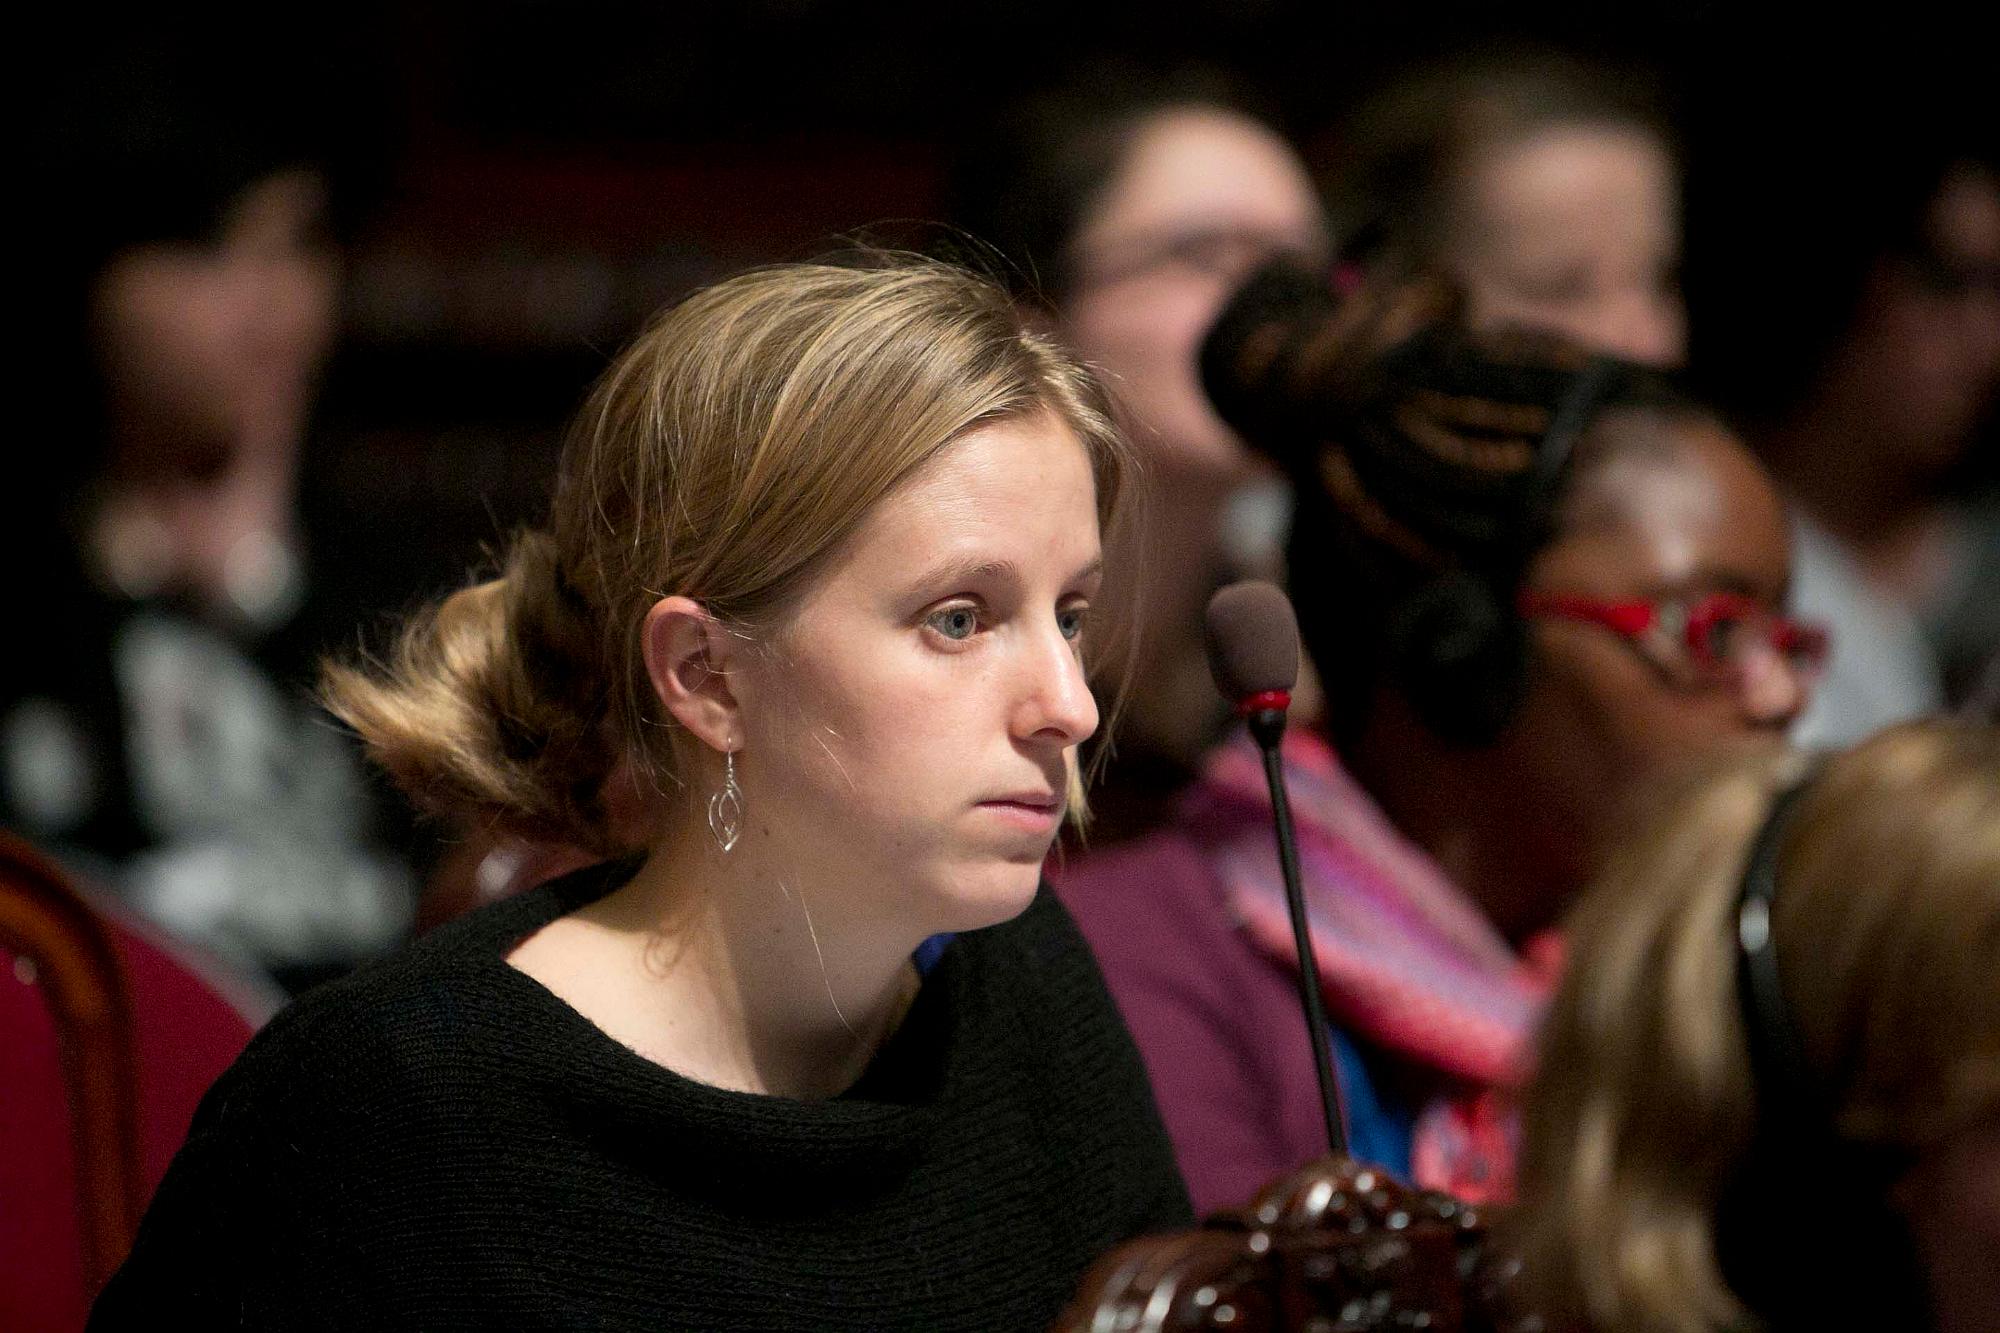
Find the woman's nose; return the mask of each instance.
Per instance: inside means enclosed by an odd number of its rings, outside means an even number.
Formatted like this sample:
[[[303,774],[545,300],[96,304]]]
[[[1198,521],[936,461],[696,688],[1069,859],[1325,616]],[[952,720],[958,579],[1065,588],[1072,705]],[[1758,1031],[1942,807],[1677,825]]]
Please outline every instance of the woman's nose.
[[[1099,726],[1099,711],[1074,643],[1053,623],[1046,632],[1037,635],[1026,668],[1026,685],[1018,717],[1018,729],[1024,738],[1039,737],[1069,747],[1089,738]]]
[[[1618,292],[1604,304],[1595,340],[1606,351],[1638,363],[1657,366],[1677,366],[1685,356],[1685,317],[1678,300],[1665,294],[1639,289]]]
[[[1744,715],[1752,724],[1764,727],[1786,727],[1802,712],[1810,696],[1809,679],[1774,647],[1766,645],[1754,650],[1744,665],[1739,697]]]

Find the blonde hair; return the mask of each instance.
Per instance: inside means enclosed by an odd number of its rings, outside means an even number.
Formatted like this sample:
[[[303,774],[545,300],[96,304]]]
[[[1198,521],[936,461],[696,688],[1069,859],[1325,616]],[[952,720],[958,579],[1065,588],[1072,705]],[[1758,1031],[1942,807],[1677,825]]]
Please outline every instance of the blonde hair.
[[[519,534],[505,554],[498,577],[464,589],[408,624],[385,663],[328,666],[322,696],[420,807],[453,820],[481,821],[506,834],[615,850],[603,800],[607,776],[628,757],[651,772],[656,786],[674,780],[676,726],[658,705],[640,653],[643,618],[659,597],[681,593],[742,633],[769,634],[871,509],[939,451],[978,427],[1045,411],[1076,435],[1092,462],[1100,524],[1111,528],[1127,480],[1127,457],[1101,386],[1072,356],[1025,327],[999,287],[955,267],[911,257],[872,255],[863,264],[791,264],[751,271],[698,292],[665,312],[615,360],[594,388],[566,441],[548,528]]]
[[[1628,845],[1575,918],[1570,969],[1545,1022],[1539,1072],[1527,1096],[1518,1236],[1530,1293],[1550,1314],[1614,1333],[1705,1330],[1746,1324],[1748,1313],[1723,1280],[1715,1245],[1717,1211],[1754,1142],[1755,1093],[1738,996],[1735,910],[1749,846],[1777,792],[1798,776],[1798,757],[1737,759],[1681,794],[1650,832]],[[1801,797],[1778,846],[1773,934],[1786,999],[1808,1068],[1832,1110],[1834,1134],[1857,1145],[1921,1153],[2000,1108],[2000,731],[1930,721],[1897,727],[1825,763]]]

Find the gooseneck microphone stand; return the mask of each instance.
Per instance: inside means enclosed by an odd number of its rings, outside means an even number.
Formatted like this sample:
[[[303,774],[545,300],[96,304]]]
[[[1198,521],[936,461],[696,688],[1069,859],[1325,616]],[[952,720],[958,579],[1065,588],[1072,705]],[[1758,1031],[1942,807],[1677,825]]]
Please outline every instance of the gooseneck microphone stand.
[[[1238,706],[1260,751],[1270,796],[1286,899],[1299,962],[1297,979],[1308,1028],[1330,1151],[1343,1156],[1348,1151],[1338,1091],[1330,1056],[1331,1030],[1324,1010],[1320,976],[1308,927],[1296,841],[1279,747],[1287,724],[1290,691],[1272,690],[1249,695]]]

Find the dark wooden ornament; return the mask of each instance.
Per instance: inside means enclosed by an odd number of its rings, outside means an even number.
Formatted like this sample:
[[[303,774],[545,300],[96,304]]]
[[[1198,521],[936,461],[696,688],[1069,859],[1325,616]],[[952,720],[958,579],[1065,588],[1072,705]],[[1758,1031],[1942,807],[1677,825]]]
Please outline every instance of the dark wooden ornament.
[[[1244,1207],[1216,1212],[1197,1230],[1140,1238],[1109,1253],[1088,1271],[1075,1298],[1055,1324],[1056,1333],[1359,1333],[1375,1330],[1432,1330],[1436,1333],[1555,1333],[1547,1321],[1513,1311],[1516,1265],[1495,1252],[1489,1237],[1490,1211],[1436,1191],[1409,1189],[1382,1172],[1340,1155],[1317,1160],[1269,1185]]]

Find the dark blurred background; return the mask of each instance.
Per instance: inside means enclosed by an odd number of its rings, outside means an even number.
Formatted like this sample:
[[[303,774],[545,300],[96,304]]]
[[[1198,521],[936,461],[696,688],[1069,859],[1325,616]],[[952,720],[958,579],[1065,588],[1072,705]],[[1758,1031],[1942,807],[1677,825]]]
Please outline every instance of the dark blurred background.
[[[34,568],[94,504],[91,473],[160,467],[193,486],[234,463],[166,451],[166,463],[100,457],[112,395],[87,364],[106,356],[92,310],[115,255],[215,253],[218,204],[288,160],[313,164],[326,192],[297,216],[330,230],[335,315],[322,366],[310,336],[291,353],[318,378],[300,407],[294,519],[249,513],[242,527],[293,542],[264,572],[268,604],[235,633],[268,675],[302,699],[319,653],[379,642],[398,615],[471,576],[489,547],[544,512],[565,422],[595,375],[649,314],[694,286],[750,264],[820,255],[858,235],[923,248],[967,248],[942,226],[953,167],[1021,97],[1107,69],[1140,81],[1198,64],[1220,70],[1293,143],[1331,196],[1350,165],[1342,118],[1439,57],[1541,44],[1599,61],[1660,111],[1685,167],[1690,367],[1699,386],[1746,419],[1799,402],[1885,255],[1908,270],[1904,300],[1990,309],[1992,271],[1941,260],[1917,229],[1945,155],[1992,162],[1994,61],[1963,18],[1919,5],[1872,6],[1834,20],[1715,4],[1329,5],[1298,0],[1162,4],[853,4],[770,0],[715,5],[507,3],[75,12],[35,44],[24,291],[30,334],[7,534],[18,568]],[[7,695],[60,697],[85,724],[113,687],[67,688],[105,654],[87,645]],[[1997,469],[1990,410],[1947,488],[1960,500],[1992,495]],[[105,577],[47,581],[46,625],[62,643]],[[115,573],[118,617],[158,592]],[[143,808],[96,845],[136,847]],[[290,476],[266,485],[260,504],[284,506]],[[150,541],[144,519],[119,540]],[[78,741],[115,753],[116,737]]]
[[[812,255],[864,226],[902,240],[897,224],[937,216],[944,164],[1005,100],[1106,57],[1141,68],[1201,59],[1240,74],[1321,168],[1339,155],[1330,130],[1345,109],[1408,63],[1456,49],[1524,39],[1556,43],[1657,77],[1672,115],[1686,127],[1726,101],[1728,117],[1805,105],[1834,117],[1958,82],[1990,88],[1991,62],[1969,54],[1961,27],[1902,4],[1798,21],[1723,4],[1331,5],[1295,0],[1161,4],[855,4],[760,0],[715,6],[515,0],[507,3],[301,7],[281,17],[268,12],[124,17],[93,9],[42,55],[56,85],[93,75],[107,46],[158,45],[204,75],[248,88],[244,117],[298,116],[335,166],[335,203],[349,242],[342,330],[318,406],[304,473],[318,617],[329,631],[461,579],[487,540],[534,516],[545,493],[562,422],[607,356],[651,310],[695,284],[748,263]]]
[[[1275,0],[1159,5],[828,3],[758,0],[722,5],[516,3],[302,8],[282,17],[223,13],[119,19],[95,10],[45,57],[58,85],[100,69],[107,45],[157,45],[209,77],[249,88],[244,117],[297,116],[334,165],[336,209],[349,242],[342,331],[320,396],[303,478],[316,587],[313,614],[325,636],[462,579],[486,542],[539,512],[565,418],[606,358],[649,312],[691,286],[748,263],[814,255],[860,227],[908,240],[908,221],[936,217],[945,162],[1003,101],[1106,57],[1140,69],[1199,59],[1239,72],[1317,162],[1335,153],[1327,133],[1344,109],[1402,64],[1451,48],[1521,37],[1553,41],[1659,73],[1670,95],[1687,93],[1716,50],[1747,37],[1734,5],[1354,6]]]

